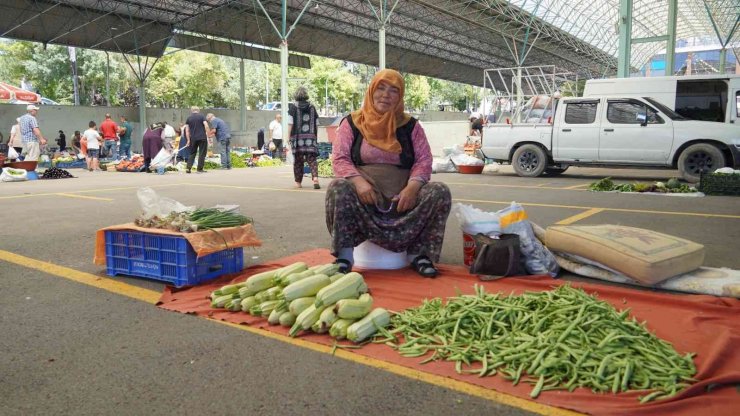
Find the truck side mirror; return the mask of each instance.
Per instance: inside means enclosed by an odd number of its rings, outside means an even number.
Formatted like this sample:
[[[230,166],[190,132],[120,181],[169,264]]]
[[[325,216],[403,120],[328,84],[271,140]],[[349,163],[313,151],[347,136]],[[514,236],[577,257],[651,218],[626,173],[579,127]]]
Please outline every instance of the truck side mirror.
[[[639,113],[636,115],[636,119],[640,122],[640,125],[644,127],[647,126],[648,122],[648,120],[647,113]]]

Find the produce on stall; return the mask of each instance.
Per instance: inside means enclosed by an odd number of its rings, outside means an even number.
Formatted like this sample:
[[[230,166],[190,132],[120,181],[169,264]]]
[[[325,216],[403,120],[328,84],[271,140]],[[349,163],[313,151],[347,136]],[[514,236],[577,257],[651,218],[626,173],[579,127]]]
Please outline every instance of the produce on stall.
[[[338,339],[346,338],[354,342],[361,342],[374,335],[379,328],[386,327],[390,321],[390,314],[384,309],[378,308],[372,312],[373,299],[368,293],[368,288],[361,274],[357,273],[339,274],[337,264],[318,265],[310,268],[302,261],[282,268],[253,275],[243,282],[224,286],[211,294],[211,307],[244,312],[267,318],[269,324],[290,327],[290,336],[296,336],[302,331],[312,330],[317,333],[328,333]]]
[[[167,229],[174,231],[187,232],[193,232],[201,230],[241,226],[252,222],[252,219],[241,214],[217,208],[199,208],[192,211],[177,212],[173,211],[168,215],[164,217],[154,216],[148,218],[143,214],[133,222],[139,227]]]
[[[40,178],[41,179],[55,179],[71,178],[75,177],[67,171],[63,169],[52,167],[53,168],[46,169]]]
[[[424,362],[442,360],[455,362],[457,372],[476,374],[480,377],[500,374],[514,383],[525,382],[535,385],[530,395],[535,399],[543,390],[573,390],[579,387],[589,388],[596,393],[640,390],[647,393],[639,399],[642,403],[672,397],[695,381],[696,369],[691,352],[681,356],[671,344],[648,331],[645,323],[629,317],[629,309],[620,311],[582,290],[563,285],[554,290],[506,296],[486,293],[478,286],[474,295],[460,295],[444,301],[439,298],[427,300],[420,306],[398,313],[391,318],[392,331],[380,330],[386,338],[381,340],[404,356],[419,357],[432,353]]]
[[[655,193],[696,193],[697,189],[686,184],[682,184],[677,178],[672,178],[665,182],[656,182],[652,184],[645,183],[623,184],[616,184],[608,177],[600,180],[589,185],[588,190],[598,192],[616,192]]]

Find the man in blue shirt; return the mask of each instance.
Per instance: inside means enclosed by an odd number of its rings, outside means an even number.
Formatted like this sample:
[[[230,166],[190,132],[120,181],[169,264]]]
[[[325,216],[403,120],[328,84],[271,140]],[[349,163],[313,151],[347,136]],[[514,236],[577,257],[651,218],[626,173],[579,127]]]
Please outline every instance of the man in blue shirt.
[[[40,145],[45,145],[47,142],[40,130],[36,116],[39,108],[33,104],[29,104],[26,108],[27,110],[27,114],[19,118],[19,128],[22,139],[23,147],[22,153],[25,161],[38,161],[40,154]]]
[[[215,135],[216,139],[219,143],[221,163],[222,169],[231,169],[230,149],[231,151],[230,142],[231,135],[229,125],[221,119],[216,117],[212,113],[208,113],[206,118],[210,124],[212,131],[212,135]]]

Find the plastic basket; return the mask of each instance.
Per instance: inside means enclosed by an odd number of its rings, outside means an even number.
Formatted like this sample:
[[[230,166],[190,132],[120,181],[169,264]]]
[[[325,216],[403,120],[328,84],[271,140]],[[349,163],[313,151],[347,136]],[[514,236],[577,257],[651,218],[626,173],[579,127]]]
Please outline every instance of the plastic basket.
[[[459,173],[464,174],[481,174],[483,170],[484,166],[485,165],[457,165],[457,166]]]
[[[81,168],[85,168],[86,166],[86,161],[84,160],[78,160],[80,161],[68,162],[58,162],[53,166],[60,169]]]
[[[323,142],[319,142],[318,145],[318,159],[328,159],[332,152],[333,147],[331,143]]]
[[[107,274],[111,276],[126,275],[152,279],[170,283],[177,287],[195,285],[222,275],[241,271],[243,267],[243,248],[227,249],[198,258],[187,240],[182,237],[151,234],[135,231],[117,230],[115,231],[105,231],[105,239]]]
[[[740,196],[740,174],[702,173],[700,179],[698,190],[708,195]]]

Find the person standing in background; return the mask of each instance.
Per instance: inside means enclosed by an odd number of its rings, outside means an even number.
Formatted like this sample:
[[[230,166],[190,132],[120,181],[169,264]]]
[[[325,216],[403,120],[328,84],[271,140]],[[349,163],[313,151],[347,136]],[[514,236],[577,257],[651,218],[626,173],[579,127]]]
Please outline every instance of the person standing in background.
[[[204,116],[199,112],[200,108],[194,105],[191,109],[191,114],[186,121],[187,126],[186,133],[187,144],[190,152],[187,164],[186,173],[191,173],[192,166],[194,163],[197,151],[198,157],[197,173],[204,173],[204,166],[208,143],[207,138],[207,133],[209,129],[208,123]]]
[[[127,160],[131,158],[131,138],[133,131],[133,127],[124,115],[119,117],[120,123],[119,129],[120,145],[119,154],[121,158]]]
[[[16,118],[16,122],[11,128],[10,134],[8,142],[8,146],[13,148],[19,155],[22,153],[23,147],[23,142],[22,137],[20,133],[20,118]]]
[[[23,144],[22,154],[24,157],[24,161],[38,161],[40,154],[40,145],[46,145],[47,141],[43,136],[41,132],[36,118],[39,108],[33,104],[29,104],[27,107],[27,114],[19,118],[19,128]]]
[[[101,136],[96,129],[96,123],[93,121],[89,121],[89,127],[83,134],[82,142],[85,146],[86,150],[86,154],[87,166],[89,171],[100,171],[99,166],[99,156]]]
[[[81,135],[80,131],[75,131],[72,140],[72,146],[75,152],[75,154],[82,154],[84,155],[81,149]]]
[[[314,185],[314,189],[320,189],[318,177],[317,157],[318,153],[317,136],[318,118],[318,114],[314,106],[308,101],[309,97],[307,91],[304,87],[299,87],[294,94],[295,104],[291,103],[288,111],[290,118],[295,123],[287,125],[290,133],[290,148],[295,158],[293,165],[295,184],[295,188],[302,188],[301,184],[303,176],[304,163],[308,164],[310,168]]]
[[[59,152],[63,152],[65,151],[67,146],[66,143],[66,136],[62,130],[59,130],[59,135],[57,139],[57,143],[59,146]]]
[[[180,137],[178,143],[178,148],[176,160],[181,159],[179,160],[187,161],[189,157],[190,149],[187,143],[187,131],[188,127],[186,123],[182,122],[180,128]]]
[[[104,140],[103,150],[106,156],[116,160],[118,159],[118,127],[112,119],[110,114],[106,114],[105,119],[100,126],[100,131]]]
[[[265,143],[265,129],[261,127],[258,131],[257,136],[257,150],[263,150]]]
[[[219,144],[221,164],[221,169],[229,170],[232,168],[230,155],[231,149],[230,143],[231,135],[230,128],[227,123],[213,114],[209,113],[206,117],[207,121],[210,123],[213,133],[215,136],[216,140]]]
[[[280,113],[278,113],[273,121],[269,124],[270,138],[275,147],[273,158],[282,158],[283,139],[282,122],[282,117]],[[292,124],[292,120],[288,120],[288,124]]]
[[[162,134],[161,138],[163,142],[163,147],[168,151],[172,152],[172,144],[176,138],[177,134],[173,126],[169,125],[166,121],[162,123],[164,124],[161,135]]]
[[[163,127],[163,123],[153,123],[144,133],[142,142],[144,162],[144,171],[147,173],[151,173],[150,168],[151,160],[156,157],[163,146],[162,135]]]

